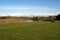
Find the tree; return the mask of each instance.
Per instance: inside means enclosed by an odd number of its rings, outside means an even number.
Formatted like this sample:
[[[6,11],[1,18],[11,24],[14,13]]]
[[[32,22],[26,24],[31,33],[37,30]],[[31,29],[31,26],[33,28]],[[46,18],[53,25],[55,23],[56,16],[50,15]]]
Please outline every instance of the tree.
[[[59,13],[56,17],[56,20],[60,20],[60,15]]]
[[[37,15],[37,17],[33,17],[32,20],[34,21],[38,21],[39,20],[38,17]]]
[[[0,19],[7,19],[7,17],[0,17]]]

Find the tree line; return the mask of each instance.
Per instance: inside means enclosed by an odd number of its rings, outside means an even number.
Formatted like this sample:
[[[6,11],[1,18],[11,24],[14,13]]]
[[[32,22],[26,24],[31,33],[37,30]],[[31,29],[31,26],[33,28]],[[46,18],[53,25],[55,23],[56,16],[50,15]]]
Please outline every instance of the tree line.
[[[60,20],[60,14],[56,15],[58,16],[53,16],[45,17],[39,18],[38,16],[34,17],[32,17],[32,20],[35,21],[39,21],[39,19],[43,19],[41,20],[46,21],[55,22],[55,20]]]
[[[27,18],[34,21],[39,21],[40,20],[45,21],[49,21],[54,22],[54,20],[60,20],[60,14],[56,15],[58,16],[52,16],[46,17],[42,17],[34,16],[36,17],[33,16],[32,18],[26,17],[12,17],[10,16],[0,17],[0,19],[4,19],[13,18],[19,19],[23,18],[26,19]]]

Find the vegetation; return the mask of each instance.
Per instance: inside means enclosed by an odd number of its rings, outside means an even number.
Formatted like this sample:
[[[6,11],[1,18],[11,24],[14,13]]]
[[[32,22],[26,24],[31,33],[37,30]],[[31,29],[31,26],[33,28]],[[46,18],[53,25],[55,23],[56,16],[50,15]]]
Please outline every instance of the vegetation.
[[[38,21],[39,20],[38,15],[37,17],[33,17],[32,20],[34,21]]]
[[[47,22],[41,21],[43,22],[19,22],[11,23],[3,22],[5,23],[0,22],[0,40],[60,40],[60,21],[57,21],[53,23]]]
[[[60,20],[60,14],[56,16],[56,20]]]

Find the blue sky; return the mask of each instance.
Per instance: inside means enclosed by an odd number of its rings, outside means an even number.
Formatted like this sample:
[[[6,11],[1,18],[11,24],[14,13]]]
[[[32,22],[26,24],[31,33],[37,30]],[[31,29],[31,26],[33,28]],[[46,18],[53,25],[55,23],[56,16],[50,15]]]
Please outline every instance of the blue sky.
[[[23,15],[28,15],[26,16],[31,15],[52,15],[59,14],[60,12],[60,0],[0,0],[0,15],[4,16],[5,15],[20,16]]]

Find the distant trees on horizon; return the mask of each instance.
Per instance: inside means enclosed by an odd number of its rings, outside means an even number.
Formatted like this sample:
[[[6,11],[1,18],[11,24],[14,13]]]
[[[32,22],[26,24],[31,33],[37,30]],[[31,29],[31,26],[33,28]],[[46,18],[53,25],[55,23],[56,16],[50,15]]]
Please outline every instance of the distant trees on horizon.
[[[32,17],[33,22],[34,21],[38,21],[39,19],[37,15],[36,17]]]
[[[59,13],[56,17],[56,20],[60,20],[60,15]]]
[[[22,17],[10,16],[0,16],[0,19],[27,19],[35,21],[41,20],[44,21],[56,20],[60,20],[60,14],[56,15],[58,16],[50,16],[46,17],[42,16],[42,17],[37,16],[29,17]]]

